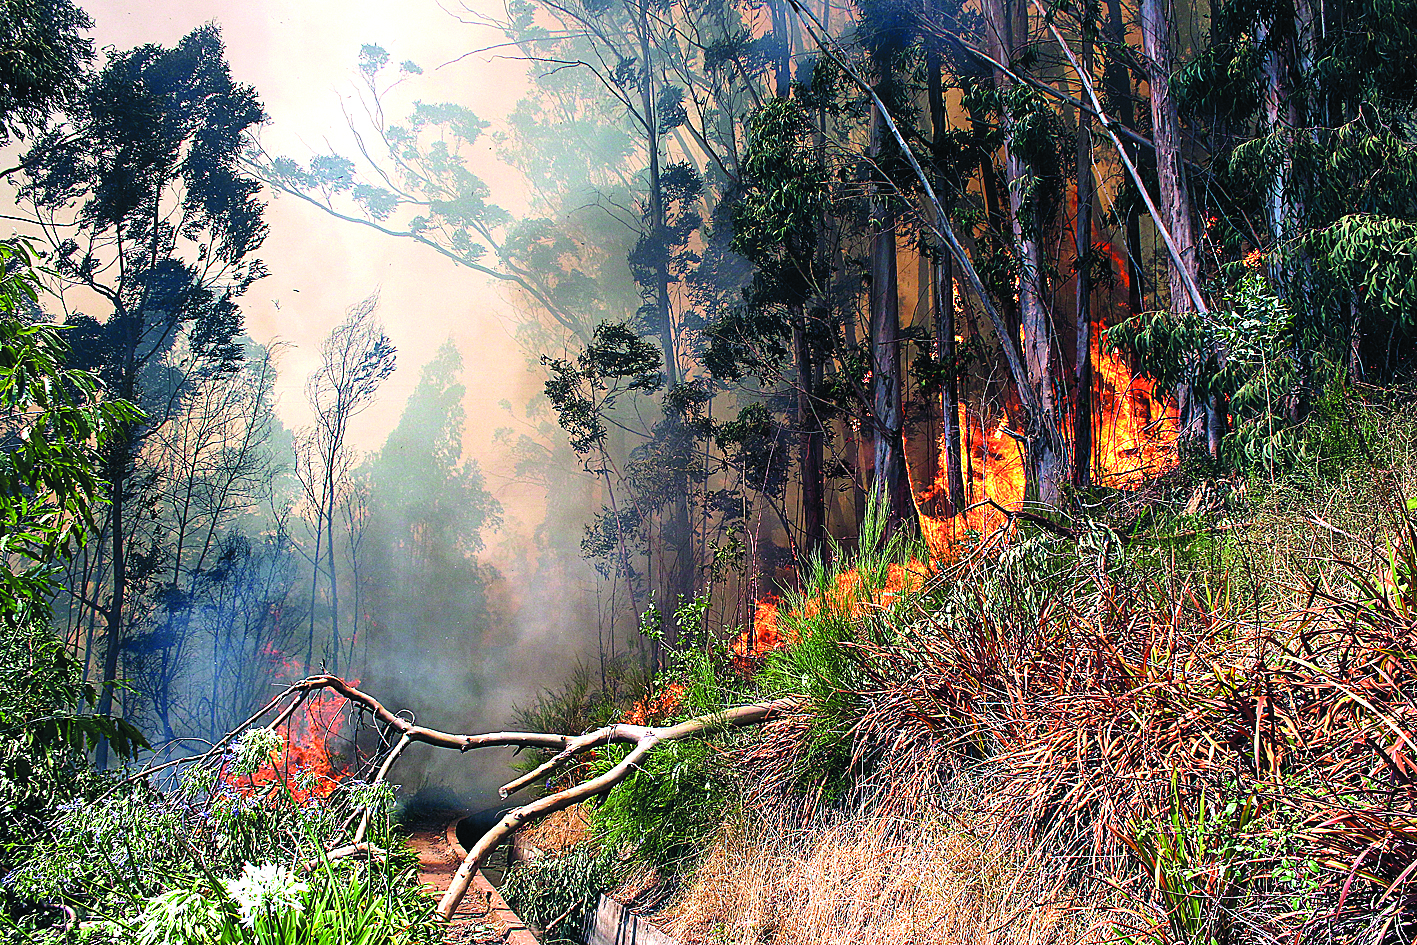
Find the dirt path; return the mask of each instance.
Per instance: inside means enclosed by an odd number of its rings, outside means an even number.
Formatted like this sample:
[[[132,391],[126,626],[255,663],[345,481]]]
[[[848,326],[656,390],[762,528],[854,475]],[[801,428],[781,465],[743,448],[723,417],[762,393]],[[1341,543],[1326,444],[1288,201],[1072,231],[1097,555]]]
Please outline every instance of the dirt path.
[[[479,872],[449,924],[446,942],[450,945],[481,945],[493,943],[508,945],[537,945],[536,940],[510,909],[500,895]],[[436,900],[446,891],[465,854],[451,837],[452,826],[460,814],[448,811],[445,816],[430,817],[409,828],[409,844],[418,856],[421,882]]]

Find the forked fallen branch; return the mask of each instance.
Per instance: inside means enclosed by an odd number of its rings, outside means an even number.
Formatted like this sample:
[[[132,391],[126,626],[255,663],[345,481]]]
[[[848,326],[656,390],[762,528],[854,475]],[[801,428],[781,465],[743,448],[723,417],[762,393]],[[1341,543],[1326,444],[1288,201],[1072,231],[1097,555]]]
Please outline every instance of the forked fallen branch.
[[[539,780],[586,751],[614,744],[632,745],[626,757],[609,770],[593,778],[512,809],[475,843],[464,859],[436,910],[445,921],[456,912],[475,874],[490,854],[521,826],[604,793],[626,779],[657,746],[723,730],[759,724],[794,710],[798,701],[787,699],[739,706],[664,727],[614,724],[580,735],[509,731],[474,734],[450,733],[418,725],[391,712],[376,699],[336,676],[322,675],[302,679],[269,703],[263,710],[217,744],[226,745],[288,698],[294,699],[277,717],[276,726],[288,719],[296,706],[316,690],[329,690],[370,712],[381,723],[400,735],[383,759],[373,783],[381,783],[408,744],[415,742],[461,751],[490,747],[533,748],[557,752],[550,760],[501,788],[503,797]],[[363,841],[368,827],[368,816],[363,817],[350,844],[329,852],[328,856],[379,852]],[[159,770],[153,767],[135,777]]]

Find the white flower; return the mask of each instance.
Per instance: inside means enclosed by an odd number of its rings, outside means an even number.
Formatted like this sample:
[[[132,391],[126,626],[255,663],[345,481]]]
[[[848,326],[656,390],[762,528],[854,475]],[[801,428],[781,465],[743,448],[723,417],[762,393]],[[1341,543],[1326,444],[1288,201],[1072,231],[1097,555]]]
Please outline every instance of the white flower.
[[[262,914],[278,915],[290,911],[301,912],[305,906],[301,897],[310,889],[307,883],[297,881],[293,872],[286,867],[270,864],[258,866],[247,863],[243,868],[241,877],[225,881],[227,892],[237,904],[242,925],[252,929],[258,916]]]

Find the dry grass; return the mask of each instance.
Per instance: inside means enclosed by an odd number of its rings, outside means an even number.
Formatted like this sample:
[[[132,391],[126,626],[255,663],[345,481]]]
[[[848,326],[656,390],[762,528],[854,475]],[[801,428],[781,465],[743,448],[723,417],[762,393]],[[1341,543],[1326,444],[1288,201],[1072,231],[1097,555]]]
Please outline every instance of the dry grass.
[[[705,856],[681,893],[654,920],[685,945],[849,945],[884,942],[1010,945],[1081,945],[1111,941],[1107,898],[1099,888],[1080,893],[971,826],[938,815],[903,814],[872,806],[804,826],[782,811],[727,831]]]
[[[999,916],[1026,922],[1023,941],[1066,941],[1082,933],[1053,913],[1066,890],[1041,877],[1150,876],[1133,906],[1152,917],[1151,940],[1169,942],[1374,941],[1417,934],[1417,892],[1417,580],[1417,521],[1406,510],[1417,479],[1410,411],[1383,462],[1349,470],[1335,481],[1269,491],[1257,506],[1179,526],[1178,533],[1125,538],[1115,529],[1080,524],[1077,543],[1028,538],[942,574],[908,612],[894,608],[889,634],[872,628],[870,601],[844,611],[849,627],[803,625],[802,676],[817,668],[804,657],[838,647],[837,687],[796,717],[767,726],[737,756],[753,786],[749,806],[778,806],[808,786],[826,718],[849,747],[853,774],[891,785],[887,797],[919,809],[965,782],[988,783],[988,790],[948,809],[972,817],[975,832],[900,825],[879,814],[854,816],[822,833],[758,830],[723,846],[684,904],[707,917],[694,929],[723,924],[727,942],[865,941],[889,926],[908,941],[1010,941],[1010,926],[985,934]],[[989,882],[992,864],[1002,864],[1012,886]],[[732,876],[766,869],[770,875],[749,882]],[[1110,921],[1136,926],[1118,911]]]
[[[590,840],[590,831],[586,810],[578,805],[562,811],[558,811],[520,831],[514,836],[514,858],[518,861],[530,861],[545,856],[559,856]]]

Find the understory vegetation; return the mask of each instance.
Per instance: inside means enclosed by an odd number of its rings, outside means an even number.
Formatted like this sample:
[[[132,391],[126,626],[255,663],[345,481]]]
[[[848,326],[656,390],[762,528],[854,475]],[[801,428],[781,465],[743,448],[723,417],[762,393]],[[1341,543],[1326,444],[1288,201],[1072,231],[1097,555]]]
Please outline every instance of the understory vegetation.
[[[785,646],[748,665],[692,632],[646,704],[662,706],[662,722],[748,699],[796,695],[801,711],[715,743],[675,745],[590,809],[587,828],[565,853],[543,849],[509,878],[510,900],[537,922],[566,913],[576,897],[619,889],[685,942],[1074,942],[1185,943],[1407,941],[1417,900],[1417,795],[1411,758],[1417,703],[1417,413],[1403,395],[1383,403],[1345,402],[1347,422],[1310,427],[1302,464],[1216,479],[1200,468],[1179,469],[1134,493],[1093,493],[1080,514],[978,535],[950,562],[931,561],[926,547],[901,533],[886,539],[880,509],[869,515],[861,549],[813,566],[777,614]]]
[[[270,729],[252,729],[224,750],[215,750],[158,788],[142,780],[88,779],[88,787],[54,808],[51,818],[29,840],[24,857],[5,875],[5,917],[0,920],[0,940],[39,943],[79,942],[157,945],[415,945],[442,941],[429,899],[418,881],[417,859],[393,825],[393,794],[389,787],[350,777],[331,790],[321,790],[321,778],[307,770],[264,784],[251,777],[265,766],[278,764],[282,741]],[[346,827],[366,817],[366,847],[354,854],[338,845]]]

